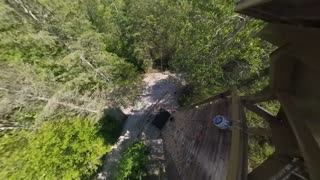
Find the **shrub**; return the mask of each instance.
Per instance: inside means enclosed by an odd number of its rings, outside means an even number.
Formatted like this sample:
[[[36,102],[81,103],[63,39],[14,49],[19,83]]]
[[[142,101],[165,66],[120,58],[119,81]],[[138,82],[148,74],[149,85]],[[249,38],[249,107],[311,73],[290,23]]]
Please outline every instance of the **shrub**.
[[[117,169],[115,175],[116,175],[114,179],[118,180],[131,179],[140,179],[143,177],[147,176],[147,173],[146,166],[148,162],[147,156],[148,152],[148,149],[146,145],[142,142],[138,141],[131,145],[124,153],[120,161]]]
[[[39,129],[32,131],[23,130],[21,131],[13,131],[1,137],[0,146],[1,159],[0,168],[0,179],[72,179],[87,178],[95,172],[100,163],[100,157],[112,149],[110,145],[105,145],[102,137],[97,134],[99,128],[96,123],[87,119],[69,118],[48,122],[44,122]]]

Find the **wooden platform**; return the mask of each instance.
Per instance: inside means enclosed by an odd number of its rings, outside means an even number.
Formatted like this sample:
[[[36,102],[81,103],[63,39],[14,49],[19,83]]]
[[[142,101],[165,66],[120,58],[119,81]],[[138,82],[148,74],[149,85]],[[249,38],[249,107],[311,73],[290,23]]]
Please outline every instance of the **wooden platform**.
[[[221,115],[230,120],[232,119],[232,105],[231,94],[227,97],[222,94],[210,99],[203,104],[195,106],[179,111],[172,115],[172,119],[168,121],[162,132],[166,154],[166,158],[168,162],[168,179],[211,179],[222,180],[227,179],[228,171],[230,170],[229,163],[231,155],[232,129],[222,130],[218,128],[213,124],[212,119],[217,115]],[[242,142],[238,142],[240,146],[236,148],[236,158],[242,163],[242,155],[237,154],[243,152],[242,148],[244,147]],[[241,176],[243,169],[238,167],[243,165],[241,164],[235,164],[236,171],[234,172],[235,176]],[[233,124],[237,124],[239,120]]]

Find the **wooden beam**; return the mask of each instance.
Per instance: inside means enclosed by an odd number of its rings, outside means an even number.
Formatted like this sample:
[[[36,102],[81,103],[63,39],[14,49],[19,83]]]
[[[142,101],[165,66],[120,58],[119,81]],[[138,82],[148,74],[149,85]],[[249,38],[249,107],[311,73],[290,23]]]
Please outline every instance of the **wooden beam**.
[[[246,180],[247,178],[247,150],[246,152],[247,146],[247,137],[244,132],[245,130],[246,132],[246,125],[244,119],[245,118],[242,106],[241,105],[240,97],[238,96],[236,91],[232,91],[232,120],[235,122],[239,122],[239,124],[240,128],[232,128],[232,136],[231,143],[230,158],[229,160],[227,180]]]
[[[221,99],[226,98],[226,97],[231,95],[231,91],[229,90],[224,92],[211,97],[197,103],[190,105],[192,106],[182,107],[181,110],[186,109],[194,108],[194,107],[206,104],[214,101],[218,99]]]
[[[289,156],[296,157],[297,157],[301,156],[295,136],[289,124],[286,116],[283,110],[283,107],[280,107],[279,111],[276,117],[276,120],[274,121],[269,122],[269,126],[272,132],[272,143],[275,147],[276,151],[281,154],[285,154]]]
[[[297,140],[301,154],[302,154],[312,180],[316,180],[320,179],[320,173],[319,169],[320,165],[320,148],[315,138],[315,134],[311,131],[307,124],[310,119],[314,119],[314,117],[305,113],[301,107],[299,107],[300,104],[295,101],[295,97],[288,93],[282,92],[277,94],[280,102],[283,106],[284,111],[287,116],[289,123],[292,128]]]
[[[246,108],[260,116],[269,122],[273,121],[277,118],[265,109],[258,105],[256,105],[249,103],[244,103],[244,105]]]
[[[237,5],[235,9],[235,12],[244,13],[243,11],[244,11],[248,8],[253,7],[251,6],[256,6],[263,3],[267,2],[267,0],[241,0],[241,2],[240,0],[238,4],[237,2]]]
[[[248,175],[248,180],[263,180],[278,179],[275,177],[279,176],[279,173],[285,169],[286,165],[291,163],[291,158],[284,156],[282,156],[276,153],[272,155],[268,157],[269,158],[251,172]]]
[[[244,103],[249,103],[254,104],[267,101],[275,100],[276,98],[274,94],[273,94],[269,85],[268,85],[259,92],[254,95],[246,96],[242,96],[241,99],[243,102]]]
[[[271,137],[272,135],[271,129],[266,128],[252,127],[250,128],[248,128],[247,133],[248,131],[248,135],[255,135],[260,136]]]

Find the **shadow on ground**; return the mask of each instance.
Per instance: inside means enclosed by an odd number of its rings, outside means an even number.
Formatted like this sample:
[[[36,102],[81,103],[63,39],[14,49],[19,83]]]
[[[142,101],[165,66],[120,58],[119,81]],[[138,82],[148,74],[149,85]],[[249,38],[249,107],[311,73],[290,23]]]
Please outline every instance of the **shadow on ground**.
[[[117,141],[121,134],[124,123],[127,117],[121,110],[120,108],[109,108],[104,110],[104,113],[102,117],[98,122],[99,123],[101,127],[98,133],[103,137],[106,145],[111,145],[117,142]]]

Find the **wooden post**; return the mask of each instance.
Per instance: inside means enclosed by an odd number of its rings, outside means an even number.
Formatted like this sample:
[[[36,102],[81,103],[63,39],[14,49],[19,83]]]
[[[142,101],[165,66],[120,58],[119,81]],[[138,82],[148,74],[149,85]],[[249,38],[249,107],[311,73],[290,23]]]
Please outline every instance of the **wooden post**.
[[[246,153],[247,143],[246,141],[247,139],[245,135],[243,130],[247,130],[244,128],[246,128],[244,120],[243,109],[240,109],[241,105],[241,102],[239,96],[237,96],[237,92],[236,91],[232,91],[232,115],[231,115],[233,123],[233,126],[235,126],[235,122],[239,122],[239,124],[240,128],[232,128],[232,135],[231,144],[230,157],[228,165],[228,171],[227,180],[246,180],[247,178],[247,157]]]

